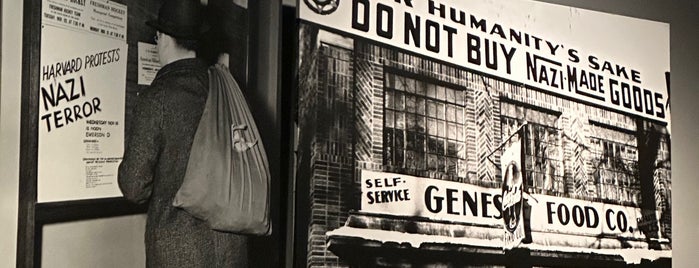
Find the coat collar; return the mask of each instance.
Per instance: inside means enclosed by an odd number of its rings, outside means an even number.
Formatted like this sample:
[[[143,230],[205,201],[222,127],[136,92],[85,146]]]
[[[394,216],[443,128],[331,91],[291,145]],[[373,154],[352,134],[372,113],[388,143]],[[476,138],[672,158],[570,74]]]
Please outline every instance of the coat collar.
[[[206,69],[207,67],[206,63],[202,59],[196,58],[190,58],[186,59],[183,59],[172,62],[164,66],[160,69],[156,75],[155,79],[165,76],[171,73],[174,73],[180,71],[189,71],[199,69]]]

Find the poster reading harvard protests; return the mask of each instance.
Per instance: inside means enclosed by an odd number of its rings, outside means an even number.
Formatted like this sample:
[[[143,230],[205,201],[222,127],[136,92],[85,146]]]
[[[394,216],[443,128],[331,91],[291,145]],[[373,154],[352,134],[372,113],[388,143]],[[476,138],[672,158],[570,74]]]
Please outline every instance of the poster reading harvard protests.
[[[38,181],[38,202],[49,202],[122,196],[117,184],[117,171],[123,152],[127,47],[126,39],[127,9],[125,5],[105,0],[78,1],[58,0],[43,0],[42,5],[42,17],[39,104]]]
[[[299,0],[297,189],[297,233],[306,234],[307,246],[297,249],[297,256],[309,256],[302,265],[310,267],[374,267],[567,266],[604,267],[640,264],[663,267],[670,266],[672,253],[671,134],[669,40],[669,24],[532,1],[444,0]]]

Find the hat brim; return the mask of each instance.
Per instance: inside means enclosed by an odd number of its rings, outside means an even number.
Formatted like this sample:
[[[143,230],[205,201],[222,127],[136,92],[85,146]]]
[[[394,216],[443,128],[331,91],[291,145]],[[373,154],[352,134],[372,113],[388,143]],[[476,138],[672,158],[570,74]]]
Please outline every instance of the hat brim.
[[[150,20],[145,22],[147,23],[145,24],[161,32],[176,38],[191,39],[198,39],[202,37],[206,33],[212,28],[205,22],[197,29],[187,32],[177,31],[166,26],[162,24],[157,20]]]

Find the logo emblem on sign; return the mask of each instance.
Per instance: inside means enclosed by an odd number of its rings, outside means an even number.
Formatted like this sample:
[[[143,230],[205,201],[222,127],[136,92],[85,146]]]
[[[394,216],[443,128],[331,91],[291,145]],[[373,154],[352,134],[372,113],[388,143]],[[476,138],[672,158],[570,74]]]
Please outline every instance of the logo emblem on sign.
[[[522,158],[522,145],[521,138],[517,138],[506,146],[501,156],[502,192],[502,215],[504,228],[503,241],[503,248],[507,250],[518,246],[523,240],[525,236],[523,217],[523,205],[524,207],[523,197],[525,174],[523,173]]]
[[[502,208],[504,222],[506,230],[510,232],[515,232],[518,226],[521,215],[522,197],[522,177],[517,161],[511,161],[507,166],[505,170],[502,187],[502,195],[503,199]]]
[[[327,15],[333,13],[338,8],[340,0],[304,0],[305,4],[312,10],[316,13],[322,15]]]

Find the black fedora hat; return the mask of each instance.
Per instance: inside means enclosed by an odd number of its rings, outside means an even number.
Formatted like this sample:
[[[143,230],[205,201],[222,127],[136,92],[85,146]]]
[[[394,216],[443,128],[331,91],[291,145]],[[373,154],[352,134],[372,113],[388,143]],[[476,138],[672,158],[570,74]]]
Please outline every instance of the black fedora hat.
[[[160,8],[158,16],[156,20],[147,21],[146,24],[165,34],[178,38],[189,39],[198,39],[202,34],[208,30],[208,24],[204,21],[203,10],[203,6],[196,0],[166,0]]]

